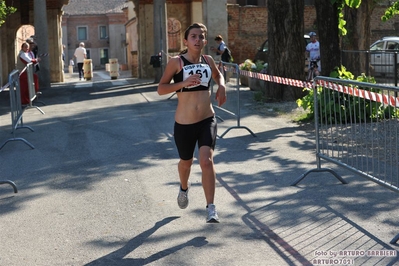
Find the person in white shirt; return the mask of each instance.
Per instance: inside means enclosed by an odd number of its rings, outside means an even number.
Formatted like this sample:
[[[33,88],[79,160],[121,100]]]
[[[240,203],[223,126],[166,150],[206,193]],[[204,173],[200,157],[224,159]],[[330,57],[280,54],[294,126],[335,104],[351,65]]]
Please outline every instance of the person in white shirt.
[[[25,68],[29,63],[36,64],[40,61],[40,58],[35,58],[34,54],[30,49],[29,43],[25,42],[21,44],[21,49],[18,55],[17,60],[17,68],[20,72],[20,81],[21,103],[24,105],[31,103],[30,102],[28,77],[26,68]],[[38,77],[36,73],[33,73],[35,92],[39,92],[39,82]]]
[[[74,56],[76,59],[78,70],[79,76],[79,80],[81,80],[83,76],[83,63],[87,56],[86,50],[84,47],[85,45],[82,41],[76,49],[74,55]]]
[[[320,51],[320,43],[317,41],[315,32],[311,32],[309,33],[310,41],[306,47],[306,58],[309,58],[309,68],[310,66],[310,61],[313,60],[319,60],[317,64],[318,64],[318,68],[319,74],[321,70]]]

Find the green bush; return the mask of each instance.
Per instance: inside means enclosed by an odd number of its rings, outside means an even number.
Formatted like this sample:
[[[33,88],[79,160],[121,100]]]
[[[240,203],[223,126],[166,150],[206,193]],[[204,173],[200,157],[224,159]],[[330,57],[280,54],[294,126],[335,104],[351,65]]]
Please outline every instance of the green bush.
[[[325,94],[322,87],[318,85],[317,90],[317,98],[319,110],[319,119],[321,119],[327,123],[344,122],[358,122],[373,121],[377,119],[382,119],[390,117],[399,117],[398,109],[391,107],[385,107],[382,103],[372,102],[363,98],[337,92],[329,89]],[[360,75],[355,79],[353,74],[346,70],[344,66],[338,67],[330,73],[330,77],[348,80],[354,80],[361,82],[376,83],[374,77],[369,77],[364,74]],[[297,100],[298,106],[308,111],[307,115],[303,120],[313,120],[314,116],[314,91],[310,89],[308,94],[302,98]],[[355,87],[359,89],[380,93],[380,89],[360,87]]]
[[[258,60],[255,62],[249,59],[245,59],[244,63],[239,64],[239,69],[243,70],[252,71],[250,72],[266,73],[267,71],[268,64],[260,60]]]

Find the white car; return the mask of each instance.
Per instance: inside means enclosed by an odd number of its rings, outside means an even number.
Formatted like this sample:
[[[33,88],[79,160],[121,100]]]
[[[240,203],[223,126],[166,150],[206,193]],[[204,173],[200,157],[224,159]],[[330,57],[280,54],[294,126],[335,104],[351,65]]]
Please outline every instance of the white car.
[[[374,74],[385,76],[385,75],[394,76],[395,68],[396,63],[396,71],[399,75],[399,37],[384,37],[377,41],[370,46],[370,62],[374,69]]]

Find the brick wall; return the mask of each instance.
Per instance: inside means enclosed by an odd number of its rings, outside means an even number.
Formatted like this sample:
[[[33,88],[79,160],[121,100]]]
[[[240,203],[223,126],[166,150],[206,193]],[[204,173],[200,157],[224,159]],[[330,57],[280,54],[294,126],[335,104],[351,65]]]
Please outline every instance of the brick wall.
[[[305,6],[304,13],[304,26],[305,34],[307,34],[311,31],[313,31],[317,33],[317,25],[316,27],[317,18],[316,11],[314,7],[312,6]]]
[[[228,20],[228,37],[227,44],[232,51],[233,58],[236,63],[241,63],[247,59],[254,59],[257,50],[267,38],[267,7],[245,6],[241,7],[235,4],[227,4]],[[374,9],[374,11],[371,17],[371,35],[370,44],[384,36],[399,36],[399,16],[396,16],[387,22],[382,22],[381,17],[384,13],[386,7],[379,7]],[[316,20],[316,12],[314,6],[305,6],[304,15],[304,24],[305,34],[314,31],[317,33]]]
[[[77,38],[77,30],[78,26],[82,27],[86,26],[88,30],[87,34],[88,40],[84,41],[86,48],[91,49],[102,47],[107,47],[108,45],[107,40],[100,40],[98,34],[99,36],[99,32],[98,25],[104,25],[108,26],[108,20],[107,16],[103,15],[93,15],[91,16],[70,16],[66,19],[64,19],[68,28],[67,37],[68,49],[76,49],[79,45],[80,41]]]
[[[227,45],[231,48],[233,57],[235,62],[240,63],[248,59],[253,59],[258,49],[267,38],[267,28],[268,16],[267,7],[249,6],[227,5],[228,17],[228,38]],[[304,23],[305,33],[312,31],[317,31],[315,26],[316,20],[316,12],[313,6],[305,6],[305,12]]]
[[[240,63],[244,61],[248,58],[253,59],[259,46],[267,39],[267,11],[266,7],[261,7],[249,6],[241,7],[237,5],[227,5],[228,17],[228,36],[227,45],[232,51],[232,55],[236,63]]]
[[[399,36],[399,16],[397,15],[393,18],[386,22],[381,22],[381,17],[385,12],[386,7],[379,7],[374,9],[373,14],[371,17],[371,37],[370,44],[385,36]]]

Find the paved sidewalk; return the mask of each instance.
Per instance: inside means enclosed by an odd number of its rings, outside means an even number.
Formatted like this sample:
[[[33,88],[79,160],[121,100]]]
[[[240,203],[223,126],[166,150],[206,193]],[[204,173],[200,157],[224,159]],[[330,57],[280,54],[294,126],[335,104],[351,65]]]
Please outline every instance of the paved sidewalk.
[[[39,265],[220,265],[399,265],[398,245],[388,243],[399,231],[398,194],[327,163],[322,167],[333,167],[349,184],[343,185],[329,173],[311,174],[296,186],[289,185],[308,170],[316,167],[313,127],[296,124],[281,116],[266,105],[263,113],[254,108],[253,96],[254,92],[245,87],[241,88],[240,128],[235,117],[221,109],[217,109],[219,135],[226,133],[223,138],[218,138],[215,158],[217,174],[216,202],[221,224],[205,224],[205,202],[201,185],[201,172],[195,159],[191,175],[190,206],[183,211],[178,208],[176,200],[178,189],[177,165],[178,157],[173,138],[174,111],[177,103],[176,95],[159,96],[152,81],[133,78],[125,71],[117,80],[111,80],[105,71],[95,71],[93,81],[79,81],[76,75],[68,76],[65,82],[44,91],[40,99],[45,105],[38,104],[45,114],[33,108],[25,110],[22,122],[35,130],[18,129],[15,136],[25,139],[35,146],[34,150],[21,141],[10,141],[0,151],[1,178],[16,182],[19,192],[15,194],[9,184],[0,185],[0,265],[14,266]],[[0,143],[12,137],[7,91],[0,94]],[[227,110],[236,113],[237,95],[233,83],[229,83]],[[245,127],[249,128],[257,137],[252,136]]]
[[[96,82],[110,80],[116,80],[133,79],[131,74],[131,70],[129,70],[119,71],[119,76],[115,79],[111,79],[110,74],[109,72],[104,70],[105,69],[101,69],[99,70],[93,70],[93,79],[87,82]],[[75,66],[74,73],[69,73],[65,68],[64,77],[65,81],[63,83],[59,83],[58,85],[74,83],[79,82],[85,82],[87,81],[85,80],[79,80],[79,77],[77,72],[77,68]]]

